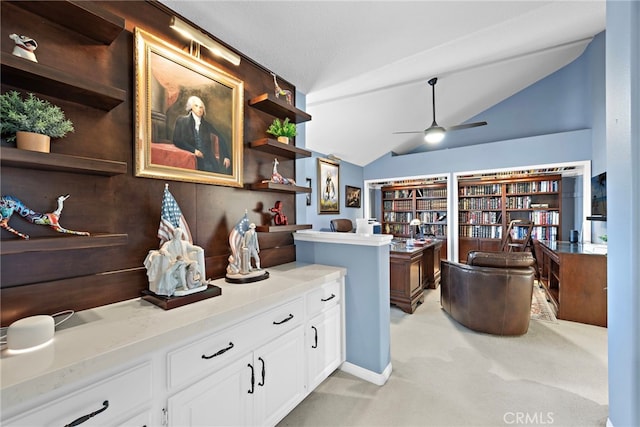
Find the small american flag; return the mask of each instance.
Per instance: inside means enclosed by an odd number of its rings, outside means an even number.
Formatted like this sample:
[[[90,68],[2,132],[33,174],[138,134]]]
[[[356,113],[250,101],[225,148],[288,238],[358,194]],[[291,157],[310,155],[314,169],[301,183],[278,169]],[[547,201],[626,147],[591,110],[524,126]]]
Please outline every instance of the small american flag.
[[[157,235],[160,240],[160,246],[172,238],[175,229],[180,228],[182,232],[182,239],[193,243],[193,241],[189,228],[175,199],[169,191],[168,188],[168,184],[165,184],[165,188],[162,202],[161,215],[161,219]]]

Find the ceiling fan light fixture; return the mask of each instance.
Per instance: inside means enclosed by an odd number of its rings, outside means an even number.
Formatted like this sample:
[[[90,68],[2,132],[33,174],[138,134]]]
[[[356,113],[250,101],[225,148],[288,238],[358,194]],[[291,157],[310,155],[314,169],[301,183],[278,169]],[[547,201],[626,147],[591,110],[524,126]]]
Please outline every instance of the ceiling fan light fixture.
[[[445,129],[439,126],[433,126],[426,130],[424,135],[424,139],[427,143],[431,143],[433,144],[441,142],[445,136]]]

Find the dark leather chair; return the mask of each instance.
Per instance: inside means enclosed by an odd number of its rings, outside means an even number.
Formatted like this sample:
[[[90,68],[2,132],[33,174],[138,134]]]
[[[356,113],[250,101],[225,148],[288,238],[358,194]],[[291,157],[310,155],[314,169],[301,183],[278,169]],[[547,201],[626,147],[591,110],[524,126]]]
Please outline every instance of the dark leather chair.
[[[533,267],[534,259],[530,252],[485,252],[473,251],[468,254],[467,265],[445,260],[441,260],[441,305],[450,316],[461,324],[475,331],[498,335],[522,335],[528,331],[535,271]]]
[[[353,222],[349,219],[334,219],[330,220],[330,227],[331,231],[336,232],[353,232]]]

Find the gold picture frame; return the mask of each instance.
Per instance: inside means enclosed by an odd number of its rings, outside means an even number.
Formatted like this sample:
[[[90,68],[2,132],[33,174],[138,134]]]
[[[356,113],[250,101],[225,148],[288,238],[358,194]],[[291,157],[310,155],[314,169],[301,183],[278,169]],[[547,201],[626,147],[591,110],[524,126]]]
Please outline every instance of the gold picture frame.
[[[340,186],[339,167],[339,163],[323,158],[317,158],[318,192],[318,214],[340,214],[340,199],[339,190]]]
[[[178,49],[146,31],[136,28],[134,35],[135,90],[135,176],[237,187],[242,187],[243,147],[243,106],[244,86],[243,81],[205,62]],[[198,121],[198,109],[205,114]],[[199,121],[198,131],[194,124]]]

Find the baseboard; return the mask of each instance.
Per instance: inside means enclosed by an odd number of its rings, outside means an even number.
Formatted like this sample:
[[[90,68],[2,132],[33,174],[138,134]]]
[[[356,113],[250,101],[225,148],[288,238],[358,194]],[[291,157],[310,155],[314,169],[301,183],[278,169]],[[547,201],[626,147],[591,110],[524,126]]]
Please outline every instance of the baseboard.
[[[374,384],[380,386],[384,385],[390,377],[392,371],[392,367],[391,362],[386,367],[381,374],[377,373],[361,367],[357,365],[345,361],[340,367],[339,369],[345,372],[364,380]]]

